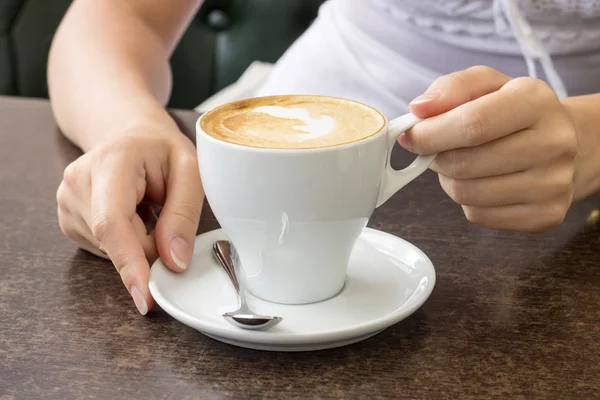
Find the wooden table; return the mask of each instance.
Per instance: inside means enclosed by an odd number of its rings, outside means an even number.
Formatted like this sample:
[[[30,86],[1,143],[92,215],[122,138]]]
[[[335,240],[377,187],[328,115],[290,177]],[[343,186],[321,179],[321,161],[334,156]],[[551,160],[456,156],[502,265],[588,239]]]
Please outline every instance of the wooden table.
[[[369,225],[408,239],[426,252],[435,264],[438,277],[432,296],[414,315],[367,341],[337,349],[304,353],[272,353],[244,349],[217,342],[176,321],[157,307],[145,317],[140,316],[111,264],[76,249],[58,230],[55,195],[64,167],[80,154],[57,130],[47,101],[0,98],[0,387],[0,399],[98,398],[113,399],[191,398],[214,399],[232,398],[457,399],[481,398],[564,399],[600,399],[600,229],[599,216],[600,196],[575,205],[562,226],[545,235],[527,235],[492,231],[468,225],[459,208],[441,190],[434,173],[425,174],[377,211]],[[190,135],[197,115],[191,112],[174,112],[184,131]],[[218,227],[208,210],[200,224],[200,232]],[[395,164],[407,163],[407,155],[398,151]]]

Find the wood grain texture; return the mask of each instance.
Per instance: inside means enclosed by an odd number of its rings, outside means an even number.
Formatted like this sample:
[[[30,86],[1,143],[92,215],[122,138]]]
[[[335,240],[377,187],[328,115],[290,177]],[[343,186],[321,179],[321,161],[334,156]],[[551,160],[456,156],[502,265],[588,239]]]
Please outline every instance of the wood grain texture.
[[[600,226],[593,217],[600,201],[598,195],[574,206],[562,226],[544,235],[527,235],[487,230],[467,224],[459,208],[441,191],[435,174],[428,172],[376,211],[369,226],[403,237],[420,247],[433,260],[439,277],[431,298],[414,315],[369,340],[338,349],[296,354],[262,352],[238,348],[215,341],[174,320],[157,307],[145,317],[138,315],[112,264],[76,249],[58,229],[55,194],[65,166],[80,154],[58,131],[47,101],[0,98],[0,393],[0,399],[81,398],[126,399],[230,398],[355,399],[592,399],[600,395]],[[189,112],[173,113],[186,133],[192,135],[196,114]],[[198,231],[202,232],[218,227],[207,207]],[[394,165],[406,164],[411,156],[400,151],[394,153]]]

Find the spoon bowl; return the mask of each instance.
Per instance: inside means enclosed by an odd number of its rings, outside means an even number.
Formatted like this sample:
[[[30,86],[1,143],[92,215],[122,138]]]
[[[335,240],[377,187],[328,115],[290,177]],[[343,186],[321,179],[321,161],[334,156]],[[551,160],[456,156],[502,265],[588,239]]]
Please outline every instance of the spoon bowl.
[[[268,329],[273,327],[282,321],[281,317],[250,314],[243,314],[239,312],[240,310],[234,312],[230,312],[223,314],[223,317],[230,323],[235,326],[245,329],[255,330],[264,329]]]

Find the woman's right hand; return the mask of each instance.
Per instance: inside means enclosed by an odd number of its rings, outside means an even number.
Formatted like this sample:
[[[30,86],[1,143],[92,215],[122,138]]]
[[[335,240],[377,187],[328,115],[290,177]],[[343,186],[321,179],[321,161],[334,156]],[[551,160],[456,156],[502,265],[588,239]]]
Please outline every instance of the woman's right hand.
[[[63,180],[57,191],[58,214],[61,231],[80,247],[94,254],[110,258],[118,271],[138,310],[144,316],[152,306],[153,300],[148,288],[149,274],[149,263],[159,256],[168,268],[177,272],[185,270],[191,258],[204,196],[199,174],[195,146],[180,132],[153,126],[146,126],[130,130],[116,139],[103,143],[80,157],[65,169]],[[154,232],[147,232],[143,219],[136,210],[144,198],[163,207]]]

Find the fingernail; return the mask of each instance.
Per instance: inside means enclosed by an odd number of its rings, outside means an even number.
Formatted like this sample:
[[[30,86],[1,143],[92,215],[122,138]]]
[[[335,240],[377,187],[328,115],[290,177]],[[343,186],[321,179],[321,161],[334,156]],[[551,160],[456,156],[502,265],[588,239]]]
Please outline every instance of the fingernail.
[[[188,265],[189,259],[189,247],[187,241],[181,237],[177,236],[171,240],[170,247],[170,253],[173,260],[178,267],[182,269],[186,269]]]
[[[148,311],[147,303],[146,302],[143,296],[136,286],[133,286],[131,290],[131,295],[136,306],[141,315],[146,315]]]
[[[436,89],[437,90],[432,90],[428,91],[414,99],[409,103],[412,105],[420,104],[435,100],[439,98],[440,98],[441,94],[440,90]]]

